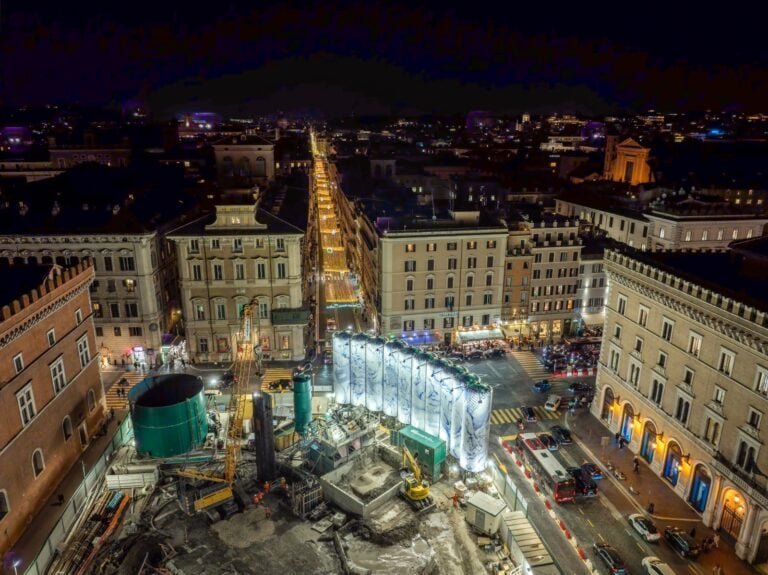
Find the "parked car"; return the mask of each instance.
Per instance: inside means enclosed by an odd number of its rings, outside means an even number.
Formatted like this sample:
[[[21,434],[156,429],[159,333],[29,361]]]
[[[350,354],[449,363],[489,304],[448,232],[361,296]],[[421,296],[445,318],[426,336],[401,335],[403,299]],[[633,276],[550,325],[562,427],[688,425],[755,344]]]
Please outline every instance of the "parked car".
[[[597,466],[592,463],[585,463],[580,467],[594,480],[599,480],[605,478],[602,472]]]
[[[647,556],[642,559],[641,563],[643,567],[648,575],[675,575],[675,570],[670,566],[657,557],[653,556]]]
[[[560,406],[562,400],[561,396],[555,394],[551,394],[548,398],[544,406],[545,410],[552,412],[554,412],[558,410]]]
[[[579,381],[572,383],[569,387],[569,391],[574,394],[583,393],[591,393],[593,389],[591,384],[585,382]]]
[[[628,518],[629,523],[644,540],[648,542],[659,542],[661,535],[653,522],[642,514],[631,514]]]
[[[538,393],[543,393],[549,390],[552,386],[548,379],[544,379],[536,382],[533,386],[533,390]]]
[[[479,350],[474,350],[466,354],[466,359],[472,361],[483,359],[483,352]]]
[[[484,352],[484,356],[487,358],[498,358],[503,357],[506,353],[503,348],[492,348]]]
[[[590,497],[595,497],[598,493],[598,488],[596,483],[592,480],[578,467],[569,467],[567,470],[574,480],[576,489],[577,496]]]
[[[524,405],[521,409],[524,418],[526,422],[536,422],[537,420],[536,414],[532,408]]]
[[[608,543],[596,543],[592,546],[596,554],[606,565],[611,573],[617,575],[627,575],[627,570],[623,560],[616,549]]]
[[[699,546],[688,533],[676,527],[667,526],[664,532],[664,537],[673,549],[675,549],[683,558],[694,558],[699,555],[701,550]]]
[[[552,434],[561,445],[568,445],[572,443],[572,439],[571,435],[569,431],[563,427],[559,425],[555,425],[550,428],[550,431]]]
[[[544,445],[548,450],[553,451],[557,450],[559,446],[555,438],[551,434],[539,434],[539,439]]]

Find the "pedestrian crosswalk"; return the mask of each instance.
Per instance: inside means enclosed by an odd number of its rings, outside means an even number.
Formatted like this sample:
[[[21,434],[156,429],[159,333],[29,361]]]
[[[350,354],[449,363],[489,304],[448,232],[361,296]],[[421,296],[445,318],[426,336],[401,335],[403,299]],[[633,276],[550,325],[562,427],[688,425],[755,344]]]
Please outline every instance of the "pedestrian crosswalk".
[[[540,362],[537,355],[535,353],[528,351],[512,351],[512,355],[523,368],[528,376],[535,380],[546,379],[551,377],[551,375]]]
[[[522,407],[513,408],[497,409],[492,411],[491,418],[491,423],[494,425],[501,425],[515,423],[524,418]],[[560,415],[558,412],[552,412],[545,410],[543,406],[534,406],[532,408],[538,419],[558,419]]]
[[[270,367],[265,370],[261,383],[261,387],[262,391],[270,391],[270,384],[282,379],[292,379],[292,375],[293,371],[292,368],[274,368]]]
[[[128,409],[128,401],[127,397],[128,393],[134,386],[147,377],[146,373],[131,371],[122,373],[112,385],[106,393],[106,404],[108,409],[123,410]],[[119,382],[123,378],[127,381],[126,385],[120,387]],[[118,389],[125,390],[125,395],[118,395]]]

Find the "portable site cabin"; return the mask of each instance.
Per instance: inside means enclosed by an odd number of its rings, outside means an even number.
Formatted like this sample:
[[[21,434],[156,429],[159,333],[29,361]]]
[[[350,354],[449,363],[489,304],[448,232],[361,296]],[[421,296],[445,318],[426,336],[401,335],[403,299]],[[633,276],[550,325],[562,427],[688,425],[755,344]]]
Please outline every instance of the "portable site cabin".
[[[469,498],[467,502],[466,513],[466,520],[477,532],[489,535],[495,534],[500,528],[503,512],[507,509],[506,504],[503,500],[495,498],[483,492],[475,492]]]

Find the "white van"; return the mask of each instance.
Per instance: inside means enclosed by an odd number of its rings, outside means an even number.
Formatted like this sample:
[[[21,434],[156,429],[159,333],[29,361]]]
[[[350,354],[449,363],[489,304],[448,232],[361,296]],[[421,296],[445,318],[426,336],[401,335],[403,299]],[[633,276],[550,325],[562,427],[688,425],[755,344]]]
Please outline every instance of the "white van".
[[[553,394],[548,397],[544,407],[546,411],[554,412],[558,410],[562,400],[561,396]]]

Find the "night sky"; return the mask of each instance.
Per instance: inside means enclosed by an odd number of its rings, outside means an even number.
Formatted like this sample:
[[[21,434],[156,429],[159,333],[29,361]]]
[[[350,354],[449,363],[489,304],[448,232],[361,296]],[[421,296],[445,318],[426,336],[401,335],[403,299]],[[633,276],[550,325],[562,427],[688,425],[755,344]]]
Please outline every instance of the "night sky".
[[[595,114],[624,110],[762,110],[768,99],[768,53],[763,44],[762,19],[731,3],[713,11],[700,4],[692,14],[666,3],[627,4],[570,3],[566,9],[551,3],[484,3],[391,2],[325,3],[211,2],[206,13],[198,3],[163,0],[116,3],[108,1],[1,1],[0,105],[78,102],[88,104],[118,104],[130,98],[145,97],[158,117],[183,110],[211,110],[231,114],[283,111],[337,114],[404,113],[446,113],[480,109],[508,112],[561,110]]]

